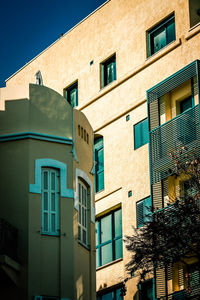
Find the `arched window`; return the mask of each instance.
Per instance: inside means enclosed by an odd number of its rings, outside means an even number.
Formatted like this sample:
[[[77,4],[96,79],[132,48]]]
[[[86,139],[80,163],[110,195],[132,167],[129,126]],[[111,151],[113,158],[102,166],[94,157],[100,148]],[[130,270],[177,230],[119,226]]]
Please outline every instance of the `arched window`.
[[[59,172],[57,169],[49,168],[42,168],[42,184],[41,188],[42,200],[42,234],[57,235],[59,235]]]
[[[89,223],[88,212],[88,195],[89,193],[88,188],[84,182],[79,179],[78,184],[78,240],[85,245],[88,246],[88,227]]]

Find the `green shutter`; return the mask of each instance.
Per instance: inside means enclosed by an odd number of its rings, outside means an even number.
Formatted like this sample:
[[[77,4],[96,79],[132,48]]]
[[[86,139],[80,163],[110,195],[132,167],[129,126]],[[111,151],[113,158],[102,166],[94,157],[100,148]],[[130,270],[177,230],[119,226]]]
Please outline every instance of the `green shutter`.
[[[158,298],[158,299],[162,297],[166,296],[166,282],[165,269],[163,268],[159,268],[161,269],[156,269],[156,298]]]
[[[134,125],[134,148],[135,150],[147,143],[149,142],[149,136],[148,123],[148,119],[145,119],[140,122]]]
[[[104,152],[103,141],[103,137],[100,137],[94,140],[94,148],[95,166],[95,192],[98,192],[104,189]]]

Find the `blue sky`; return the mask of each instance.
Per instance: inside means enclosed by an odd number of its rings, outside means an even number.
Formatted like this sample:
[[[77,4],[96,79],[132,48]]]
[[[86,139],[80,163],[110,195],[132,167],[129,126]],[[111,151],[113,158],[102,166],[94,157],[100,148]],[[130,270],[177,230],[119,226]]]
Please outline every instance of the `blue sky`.
[[[0,23],[0,36],[1,40],[0,47],[0,87],[5,86],[5,80],[20,68],[46,48],[52,43],[59,38],[61,34],[66,32],[107,0],[26,0],[3,0],[0,7],[1,12]]]

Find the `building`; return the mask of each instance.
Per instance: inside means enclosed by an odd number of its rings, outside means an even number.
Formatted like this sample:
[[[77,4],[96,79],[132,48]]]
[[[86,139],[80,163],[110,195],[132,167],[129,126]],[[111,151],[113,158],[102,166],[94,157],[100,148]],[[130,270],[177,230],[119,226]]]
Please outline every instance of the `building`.
[[[178,182],[173,182],[172,178],[163,176],[168,165],[167,154],[172,147],[198,141],[197,126],[199,96],[200,22],[200,4],[198,0],[109,0],[26,65],[6,80],[6,88],[1,89],[1,106],[5,98],[9,100],[9,93],[15,90],[20,93],[24,86],[36,82],[35,75],[40,69],[44,85],[53,89],[64,96],[68,102],[86,115],[94,131],[96,231],[96,280],[97,299],[120,299],[120,289],[127,276],[125,266],[130,257],[123,243],[123,236],[132,234],[132,226],[138,227],[144,224],[146,206],[152,206],[156,209],[165,206],[169,190],[179,186]],[[128,300],[139,297],[143,299],[159,299],[164,296],[178,292],[185,288],[178,273],[168,279],[162,269],[155,277],[138,286],[135,273],[127,283],[127,293],[124,299]],[[191,138],[189,125],[192,119],[192,129],[196,132]]]
[[[0,287],[1,299],[43,300],[94,299],[96,294],[95,269],[95,242],[94,235],[95,231],[94,198],[94,177],[91,173],[93,166],[93,151],[92,128],[83,113],[72,108],[61,95],[47,87],[34,84],[30,84],[24,92],[24,98],[5,102],[5,110],[0,111],[0,159],[1,163],[0,178],[0,273],[1,283]]]

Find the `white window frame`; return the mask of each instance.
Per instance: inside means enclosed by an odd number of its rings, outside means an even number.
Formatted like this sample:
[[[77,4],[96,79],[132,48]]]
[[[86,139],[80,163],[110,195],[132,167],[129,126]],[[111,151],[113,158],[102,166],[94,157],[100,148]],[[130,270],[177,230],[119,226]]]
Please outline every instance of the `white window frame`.
[[[78,201],[78,239],[83,245],[88,246],[88,188],[85,183],[81,180],[79,178],[78,183],[78,196],[79,194]],[[84,234],[85,232],[85,236],[84,238]]]

